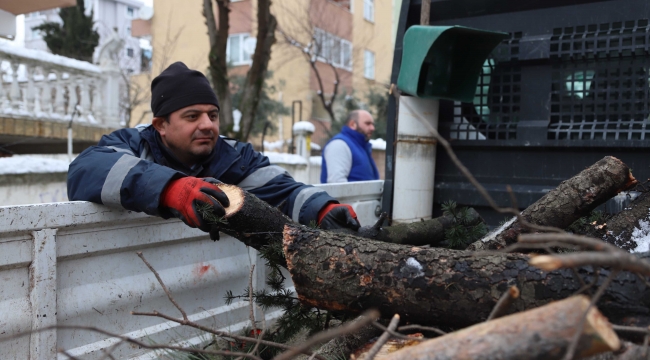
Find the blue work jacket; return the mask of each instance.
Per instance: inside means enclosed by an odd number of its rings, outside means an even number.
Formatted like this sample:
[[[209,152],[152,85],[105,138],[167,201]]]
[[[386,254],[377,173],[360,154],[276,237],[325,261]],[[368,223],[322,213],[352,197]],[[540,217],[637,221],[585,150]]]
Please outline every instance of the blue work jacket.
[[[280,210],[295,221],[307,225],[313,220],[317,220],[319,210],[331,202],[339,203],[321,189],[295,181],[286,170],[276,165],[271,165],[267,157],[254,150],[250,144],[223,137],[219,138],[212,153],[205,161],[190,168],[180,163],[163,144],[157,131],[151,126],[141,126],[137,128],[122,129],[103,136],[98,145],[85,150],[70,164],[67,182],[69,200],[83,200],[168,218],[173,215],[166,210],[159,207],[161,192],[171,180],[185,176],[212,177],[225,183],[239,186]]]

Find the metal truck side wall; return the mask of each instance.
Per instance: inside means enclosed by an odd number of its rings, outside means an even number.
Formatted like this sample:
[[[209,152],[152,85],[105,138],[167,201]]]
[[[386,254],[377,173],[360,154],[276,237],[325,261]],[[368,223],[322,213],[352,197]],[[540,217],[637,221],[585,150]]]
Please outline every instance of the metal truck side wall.
[[[236,239],[222,234],[221,241],[213,242],[200,230],[189,228],[176,219],[166,220],[128,211],[116,210],[88,202],[65,202],[47,204],[0,207],[0,348],[4,359],[53,359],[56,349],[64,349],[72,355],[85,359],[95,359],[104,357],[103,349],[109,349],[119,341],[106,335],[82,329],[59,329],[41,332],[29,332],[54,325],[90,326],[150,343],[167,343],[198,344],[210,341],[210,336],[159,318],[130,315],[132,311],[150,312],[155,310],[171,316],[181,317],[180,313],[170,302],[154,276],[136,254],[140,250],[160,275],[176,300],[186,311],[190,319],[206,326],[235,332],[250,324],[247,302],[237,300],[228,306],[223,297],[228,289],[240,294],[248,285],[250,266],[256,264],[252,285],[258,289],[264,285],[266,269],[255,250],[247,248]],[[382,194],[383,180],[361,183],[329,184],[326,189],[343,202],[352,204],[364,225],[376,221],[375,210]],[[144,359],[157,358],[156,354],[135,346],[121,344],[112,351],[113,358]],[[276,311],[265,314],[270,322],[281,314]]]

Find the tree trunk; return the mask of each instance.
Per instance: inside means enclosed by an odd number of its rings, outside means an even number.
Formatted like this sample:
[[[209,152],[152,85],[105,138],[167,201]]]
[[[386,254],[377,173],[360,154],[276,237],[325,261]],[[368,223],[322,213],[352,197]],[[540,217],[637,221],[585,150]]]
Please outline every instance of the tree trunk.
[[[277,209],[272,207],[255,196],[234,185],[221,184],[220,188],[227,194],[231,204],[226,210],[226,224],[219,224],[220,230],[242,241],[247,245],[259,250],[265,245],[274,242],[281,242],[285,224],[295,223],[293,221]],[[435,245],[444,240],[445,231],[454,224],[453,218],[445,216],[425,221],[386,227],[380,227],[383,218],[376,225],[360,228],[358,233],[348,229],[335,230],[338,232],[386,242],[421,246],[426,245]],[[468,222],[473,225],[484,221],[474,209],[470,209]]]
[[[427,220],[405,224],[401,224],[384,227],[380,225],[385,221],[383,215],[375,225],[361,227],[357,232],[347,229],[341,229],[336,231],[375,240],[397,244],[421,246],[440,246],[445,239],[446,231],[456,224],[454,217],[450,216],[444,216]],[[469,208],[466,223],[469,227],[485,222],[473,208]]]
[[[246,245],[259,250],[266,245],[281,241],[284,227],[287,224],[295,224],[290,218],[285,215],[278,209],[273,207],[262,200],[238,187],[233,185],[222,184],[218,186],[227,195],[230,202],[230,206],[226,208],[225,223],[219,225],[219,230],[238,239]]]
[[[564,229],[583,216],[587,215],[595,208],[620,192],[634,186],[637,182],[626,165],[617,158],[607,156],[570,179],[565,181],[522,212],[521,216],[527,221],[534,224],[558,227]],[[514,217],[513,219],[492,233],[469,246],[468,250],[499,249],[516,242],[518,234],[528,232]]]
[[[580,358],[619,349],[621,344],[616,334],[609,323],[596,308],[589,309],[584,328],[579,328],[581,319],[589,307],[590,300],[583,295],[572,297],[534,309],[495,320],[482,323],[397,351],[385,358],[387,360],[440,360],[463,359],[501,360],[534,359],[544,360],[551,359],[561,359],[566,352],[574,335],[579,331],[581,335],[575,352],[576,358]]]
[[[386,318],[398,313],[404,320],[422,324],[435,324],[459,329],[485,320],[503,292],[515,284],[521,291],[521,297],[513,302],[512,310],[520,311],[537,307],[573,294],[583,286],[570,269],[545,272],[529,265],[529,256],[522,254],[506,254],[478,255],[473,252],[434,248],[424,248],[386,243],[347,235],[288,225],[285,228],[283,245],[288,267],[299,298],[303,303],[326,310],[359,312],[376,306]],[[634,274],[622,272],[613,281],[598,304],[601,311],[615,323],[648,325],[650,320],[650,288]],[[605,269],[596,274],[590,266],[577,270],[587,283],[602,283],[609,273]]]
[[[604,240],[628,251],[639,252],[646,252],[650,250],[649,246],[650,242],[650,193],[643,193],[622,211],[606,221],[606,225],[599,229],[595,229],[591,235]]]
[[[218,7],[218,14],[219,18],[218,27],[214,17],[214,12],[212,4],[212,0],[203,0],[203,12],[206,22],[210,44],[209,63],[210,80],[218,98],[220,103],[220,129],[222,134],[228,134],[232,129],[233,123],[232,112],[233,110],[229,84],[226,53],[229,30],[229,9],[230,0],[215,0]]]
[[[266,76],[271,53],[271,48],[275,41],[275,32],[277,25],[277,20],[270,12],[271,0],[258,0],[257,7],[257,44],[252,59],[252,63],[247,75],[241,100],[239,105],[239,109],[242,113],[241,124],[241,129],[237,137],[241,141],[247,141],[253,127],[255,121],[261,93]]]

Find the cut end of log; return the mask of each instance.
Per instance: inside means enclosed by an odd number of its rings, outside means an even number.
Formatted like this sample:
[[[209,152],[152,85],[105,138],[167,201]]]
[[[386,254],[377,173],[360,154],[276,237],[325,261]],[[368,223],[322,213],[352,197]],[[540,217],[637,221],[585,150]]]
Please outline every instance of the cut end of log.
[[[244,190],[234,185],[220,184],[219,187],[227,196],[230,202],[230,206],[225,208],[226,213],[225,217],[227,218],[233,214],[237,213],[243,206],[245,197]]]
[[[553,271],[558,269],[562,266],[562,262],[556,258],[552,256],[546,255],[541,255],[533,257],[529,260],[529,265],[537,267],[545,271]]]
[[[586,333],[592,332],[599,335],[600,340],[610,349],[607,351],[615,351],[619,350],[621,346],[621,342],[608,320],[604,315],[593,306],[588,312],[586,322],[588,325],[585,330]]]
[[[514,299],[518,299],[520,295],[520,291],[517,286],[514,286],[514,285],[509,288],[509,293],[510,297]]]

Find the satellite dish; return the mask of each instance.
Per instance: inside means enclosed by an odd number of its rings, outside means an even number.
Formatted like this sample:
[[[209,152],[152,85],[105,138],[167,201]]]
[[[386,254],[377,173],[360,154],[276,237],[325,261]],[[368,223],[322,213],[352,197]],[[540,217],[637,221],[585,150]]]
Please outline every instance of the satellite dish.
[[[144,6],[139,9],[139,18],[143,20],[149,20],[152,18],[153,14],[153,7],[148,6]]]
[[[253,37],[248,37],[244,42],[243,46],[245,51],[249,54],[253,54],[255,50],[257,40]]]

